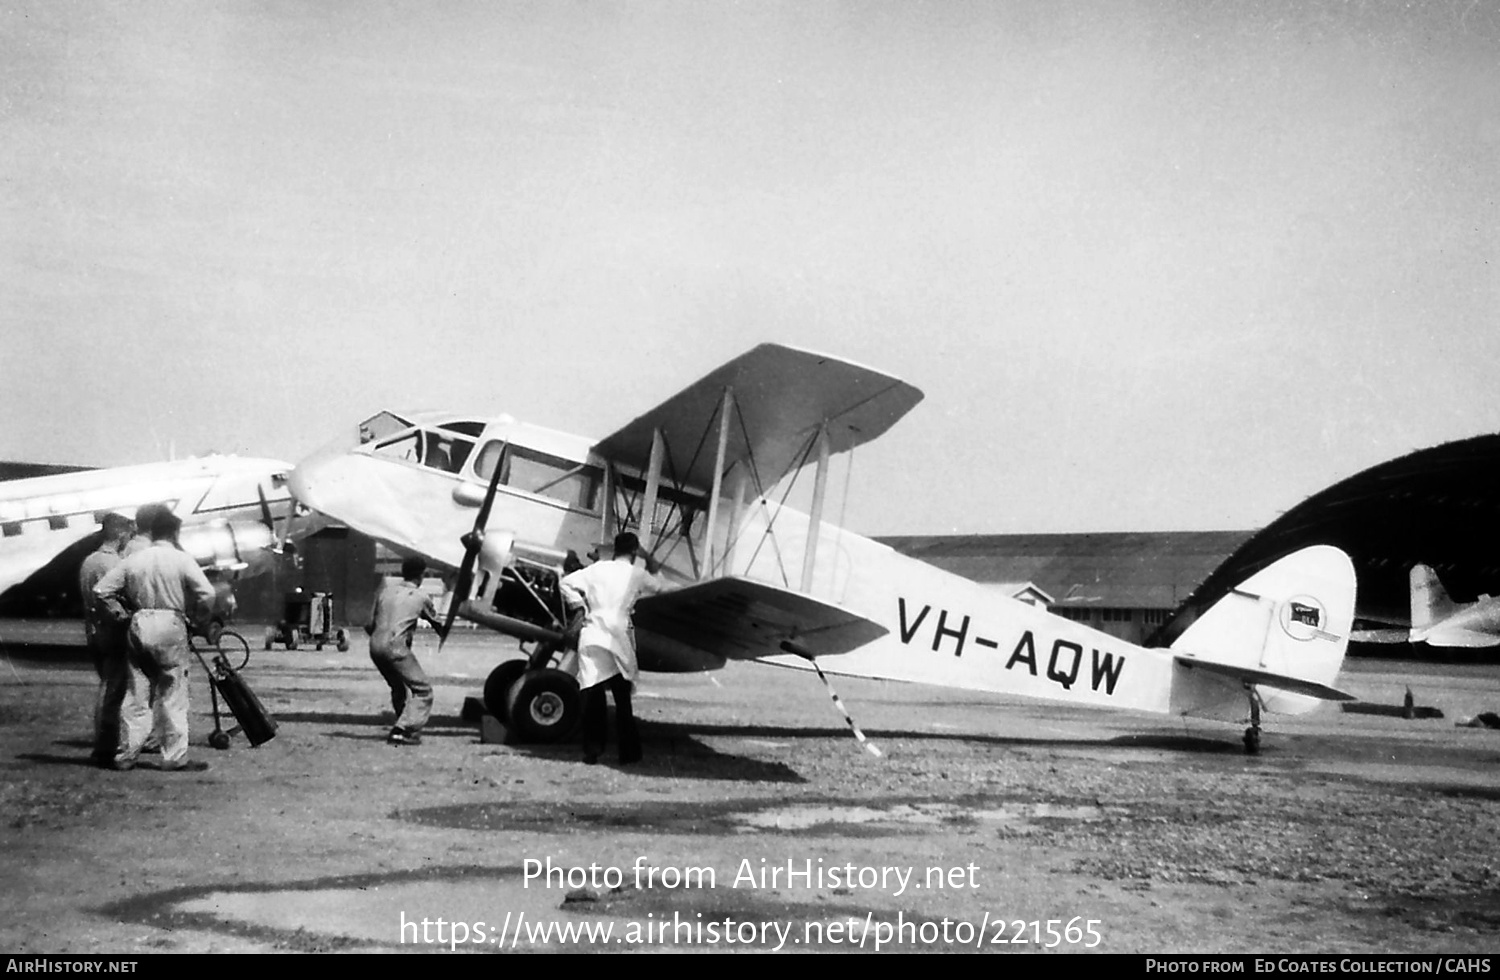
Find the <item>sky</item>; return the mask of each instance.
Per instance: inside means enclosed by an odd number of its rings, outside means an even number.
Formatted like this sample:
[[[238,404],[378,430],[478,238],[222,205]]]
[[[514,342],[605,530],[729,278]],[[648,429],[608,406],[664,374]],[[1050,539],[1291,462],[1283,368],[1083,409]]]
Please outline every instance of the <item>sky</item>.
[[[1408,2],[1096,0],[692,2],[147,2],[0,0],[0,459],[112,466],[213,451],[295,460],[385,407],[496,413],[600,438],[728,359],[769,340],[836,355],[898,375],[927,395],[890,433],[835,464],[829,517],[864,535],[1254,529],[1331,483],[1411,450],[1500,429],[1500,0]]]

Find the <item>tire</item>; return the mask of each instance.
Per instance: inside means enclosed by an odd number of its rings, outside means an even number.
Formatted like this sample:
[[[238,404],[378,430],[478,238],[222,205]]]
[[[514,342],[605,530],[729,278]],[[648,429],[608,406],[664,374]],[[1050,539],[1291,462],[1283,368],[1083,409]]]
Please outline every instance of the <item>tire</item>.
[[[576,730],[581,720],[581,698],[576,680],[565,672],[553,669],[526,672],[512,684],[506,699],[509,726],[523,742],[549,744],[565,741]]]
[[[483,700],[486,710],[497,719],[503,722],[508,719],[507,704],[507,696],[512,686],[527,671],[527,663],[523,658],[503,662],[493,669],[486,680],[483,689]]]
[[[346,652],[350,649],[350,644],[347,632],[342,629],[338,629],[336,636],[336,649],[340,652]]]
[[[290,627],[287,632],[286,647],[288,651],[294,651],[298,648],[299,636],[299,630],[295,627]]]

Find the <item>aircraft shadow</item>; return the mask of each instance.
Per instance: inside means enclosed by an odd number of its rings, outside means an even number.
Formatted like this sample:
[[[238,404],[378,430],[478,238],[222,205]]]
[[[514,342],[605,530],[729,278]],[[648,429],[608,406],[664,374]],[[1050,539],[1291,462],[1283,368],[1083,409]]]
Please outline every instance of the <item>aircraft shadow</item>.
[[[272,715],[278,722],[341,725],[383,726],[387,731],[394,721],[394,716],[389,712],[373,713],[305,712],[290,712],[272,711]],[[461,729],[469,733],[477,732],[477,726],[463,721],[457,716],[445,716],[433,715],[422,732],[428,732],[434,729]]]
[[[584,762],[581,744],[576,736],[566,742],[546,745],[519,744],[511,746],[513,750],[532,757],[574,763],[585,771],[595,768],[614,769],[640,776],[717,781],[762,782],[802,784],[808,782],[799,772],[783,763],[718,751],[694,737],[685,727],[638,721],[638,729],[642,744],[643,759],[629,764],[619,764],[613,717],[608,723],[609,743],[597,762],[591,765]]]
[[[15,756],[16,759],[50,765],[62,765],[95,768],[94,762],[88,755],[76,756],[68,756],[45,753],[20,753]]]
[[[87,647],[75,645],[64,645],[0,642],[0,654],[26,664],[33,664],[72,669],[92,669],[92,656]]]
[[[988,735],[981,733],[864,729],[870,739],[975,743],[1000,747],[1043,747],[1066,748],[1102,747],[1160,749],[1208,754],[1243,754],[1243,746],[1228,732],[1223,739],[1171,732],[1149,732],[1101,738],[1052,738]],[[847,728],[831,727],[750,725],[723,725],[673,722],[642,723],[642,732],[648,723],[664,734],[682,737],[701,736],[746,737],[773,740],[778,738],[795,739],[852,738]]]

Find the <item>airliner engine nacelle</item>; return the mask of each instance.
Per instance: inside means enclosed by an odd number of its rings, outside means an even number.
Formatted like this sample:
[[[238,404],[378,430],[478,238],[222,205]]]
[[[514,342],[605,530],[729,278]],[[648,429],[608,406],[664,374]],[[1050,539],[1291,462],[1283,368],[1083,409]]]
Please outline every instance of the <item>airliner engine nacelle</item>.
[[[232,574],[236,578],[251,577],[269,570],[274,560],[272,552],[275,542],[271,530],[263,523],[256,521],[217,521],[206,524],[184,527],[179,534],[179,545],[206,569]]]

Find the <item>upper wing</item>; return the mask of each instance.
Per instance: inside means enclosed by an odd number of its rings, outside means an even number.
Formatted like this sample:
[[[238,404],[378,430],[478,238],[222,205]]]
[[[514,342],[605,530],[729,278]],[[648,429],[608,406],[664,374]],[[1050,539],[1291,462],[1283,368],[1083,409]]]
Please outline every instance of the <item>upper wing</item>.
[[[830,453],[842,452],[881,435],[922,399],[922,392],[897,378],[844,360],[774,344],[763,344],[717,369],[601,441],[594,451],[611,460],[645,470],[650,457],[653,432],[661,429],[665,443],[674,448],[674,476],[678,482],[705,487],[712,485],[714,460],[711,426],[722,406],[726,389],[732,393],[735,414],[731,420],[724,466],[741,461],[751,461],[763,487],[769,487],[797,465],[818,428],[826,423]],[[697,445],[708,449],[684,458]]]
[[[702,582],[673,591],[639,599],[634,609],[634,622],[638,635],[647,633],[728,659],[741,660],[789,653],[783,642],[792,646],[792,651],[824,656],[847,652],[888,633],[886,628],[840,607],[801,593],[736,576]]]

